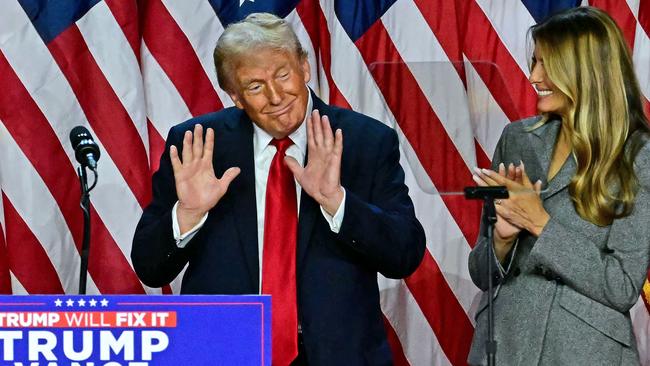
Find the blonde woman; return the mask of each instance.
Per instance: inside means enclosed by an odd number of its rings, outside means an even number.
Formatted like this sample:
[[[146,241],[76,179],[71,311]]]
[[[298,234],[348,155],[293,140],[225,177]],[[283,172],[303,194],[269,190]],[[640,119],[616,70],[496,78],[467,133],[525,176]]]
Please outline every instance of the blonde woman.
[[[488,242],[481,236],[469,257],[469,270],[474,283],[485,292],[489,275],[499,284],[494,299],[495,313],[496,365],[637,365],[639,361],[629,311],[637,301],[648,270],[650,246],[650,156],[649,131],[629,51],[620,30],[607,14],[595,8],[581,7],[562,12],[531,28],[534,45],[530,79],[538,94],[537,108],[541,116],[510,124],[504,130],[493,159],[493,170],[477,169],[474,179],[481,186],[506,185],[511,198],[496,202],[498,220],[494,232],[495,272],[487,273]],[[468,362],[472,364],[486,364],[485,345],[487,338],[487,296],[484,292],[476,317],[476,329]]]

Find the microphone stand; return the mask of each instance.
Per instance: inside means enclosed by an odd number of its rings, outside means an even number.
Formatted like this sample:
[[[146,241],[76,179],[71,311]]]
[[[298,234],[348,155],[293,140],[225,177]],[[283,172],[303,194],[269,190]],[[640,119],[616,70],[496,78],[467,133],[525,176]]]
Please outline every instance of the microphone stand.
[[[492,269],[495,256],[494,251],[493,232],[497,219],[494,199],[509,198],[507,189],[502,186],[497,186],[493,187],[466,187],[464,191],[466,199],[483,199],[483,207],[482,226],[487,239],[488,253],[486,257],[488,278],[488,339],[486,342],[486,351],[488,366],[494,366],[497,347],[497,343],[494,337],[494,313],[493,300],[494,296],[493,271]]]
[[[88,187],[88,184],[86,170],[86,166],[82,164],[77,170],[80,182],[81,192],[80,206],[83,212],[84,223],[83,226],[83,237],[81,253],[81,258],[79,284],[79,294],[82,295],[86,294],[86,289],[88,266],[88,261],[90,246],[91,223],[90,218],[90,191],[96,186],[98,177],[96,169],[90,169],[94,172],[95,179],[92,186]]]

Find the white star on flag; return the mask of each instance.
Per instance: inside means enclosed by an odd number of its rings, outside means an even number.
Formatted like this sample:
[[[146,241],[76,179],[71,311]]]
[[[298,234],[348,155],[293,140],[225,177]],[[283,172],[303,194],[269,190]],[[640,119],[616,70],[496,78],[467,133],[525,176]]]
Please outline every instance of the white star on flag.
[[[254,2],[254,0],[240,0],[240,7],[247,1]]]

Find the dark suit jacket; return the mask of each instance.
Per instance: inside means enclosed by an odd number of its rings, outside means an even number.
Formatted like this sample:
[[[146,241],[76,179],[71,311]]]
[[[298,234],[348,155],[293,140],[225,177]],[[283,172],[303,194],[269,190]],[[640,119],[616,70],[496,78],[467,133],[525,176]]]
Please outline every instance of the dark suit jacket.
[[[303,191],[300,202],[297,259],[297,289],[298,309],[309,365],[388,365],[392,363],[380,310],[377,271],[390,278],[402,278],[412,273],[421,261],[425,246],[424,232],[416,218],[399,162],[398,140],[395,132],[378,121],[351,111],[328,106],[312,94],[314,108],[329,116],[333,129],[342,129],[344,143],[341,173],[341,183],[346,190],[345,215],[338,235],[331,231],[316,202]],[[182,283],[182,293],[217,294],[256,294],[259,286],[258,240],[257,241],[252,122],[244,112],[235,108],[228,108],[221,111],[195,118],[172,128],[168,136],[166,150],[162,157],[159,171],[153,176],[153,201],[145,210],[136,230],[131,257],[137,274],[144,283],[153,287],[165,285],[175,278],[185,265],[189,264]],[[231,184],[227,193],[210,212],[205,224],[184,249],[177,248],[173,237],[171,210],[177,199],[168,150],[171,144],[182,147],[182,135],[198,123],[215,130],[214,170],[219,178],[227,168],[241,167],[241,173]]]

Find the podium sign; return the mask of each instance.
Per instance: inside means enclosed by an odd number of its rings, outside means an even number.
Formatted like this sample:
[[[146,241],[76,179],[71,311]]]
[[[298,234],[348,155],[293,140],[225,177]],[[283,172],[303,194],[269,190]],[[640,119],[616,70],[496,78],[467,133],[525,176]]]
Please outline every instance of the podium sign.
[[[89,296],[0,296],[0,358],[2,365],[26,366],[48,365],[90,366],[201,365],[271,365],[271,327],[270,296],[212,296],[204,295],[162,296]]]

